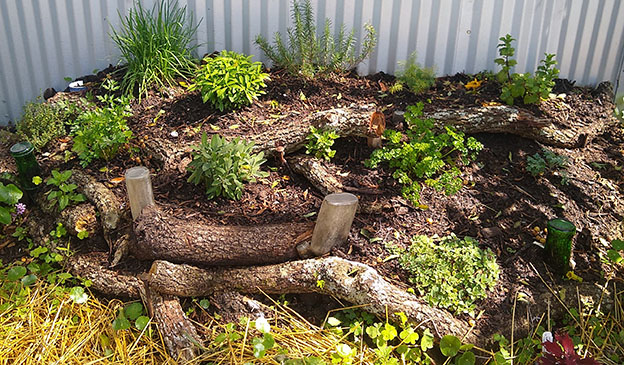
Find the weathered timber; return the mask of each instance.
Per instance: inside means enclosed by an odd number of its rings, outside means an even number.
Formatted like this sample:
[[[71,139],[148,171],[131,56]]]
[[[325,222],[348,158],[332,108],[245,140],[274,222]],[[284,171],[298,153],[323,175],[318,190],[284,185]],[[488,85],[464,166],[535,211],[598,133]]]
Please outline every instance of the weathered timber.
[[[195,328],[185,314],[177,297],[159,293],[145,283],[140,289],[141,298],[146,305],[149,315],[157,325],[160,333],[168,350],[169,354],[180,362],[186,362],[190,361],[199,355],[201,343],[200,339]]]
[[[116,229],[120,221],[122,214],[119,201],[113,192],[93,177],[82,170],[73,169],[70,181],[78,186],[78,190],[82,192],[88,200],[94,203],[100,215],[101,223],[105,233],[111,232]]]
[[[296,247],[301,241],[302,235],[313,228],[313,223],[291,223],[245,226],[218,226],[206,224],[199,218],[182,219],[165,214],[156,206],[147,206],[134,224],[135,242],[130,244],[130,253],[141,260],[151,260],[160,259],[174,262],[216,265],[250,265],[282,262],[299,258]]]
[[[357,305],[365,305],[366,310],[380,317],[388,316],[395,321],[400,321],[396,313],[403,312],[411,322],[429,328],[439,338],[446,334],[453,334],[461,338],[468,333],[465,341],[475,343],[477,337],[474,331],[470,332],[470,326],[464,321],[457,319],[447,311],[434,308],[420,301],[413,295],[388,282],[370,266],[335,257],[322,258],[296,261],[273,265],[236,268],[201,268],[184,264],[173,264],[166,261],[155,261],[146,279],[151,286],[160,292],[184,297],[203,296],[216,292],[233,288],[242,293],[310,293],[314,292],[333,296]],[[323,286],[318,285],[319,280],[325,281]]]
[[[342,183],[336,179],[337,171],[323,163],[322,160],[306,155],[297,155],[288,158],[287,161],[293,170],[295,172],[303,176],[315,187],[325,195],[332,193],[344,192],[344,187]]]
[[[67,264],[70,272],[74,275],[82,278],[91,280],[92,284],[92,288],[106,295],[118,297],[139,298],[140,294],[140,288],[144,285],[137,276],[141,273],[140,268],[135,272],[109,269],[108,254],[103,252],[90,252],[92,253],[79,254],[68,258]]]
[[[80,232],[85,231],[91,236],[100,229],[100,225],[96,216],[96,211],[93,205],[87,202],[66,207],[64,210],[59,212],[58,205],[51,203],[47,198],[47,194],[40,190],[32,194],[33,199],[42,212],[46,214],[46,219],[60,223],[67,229],[68,233],[75,236]]]
[[[266,317],[265,313],[271,313],[272,310],[260,302],[245,296],[237,292],[233,289],[214,293],[211,297],[210,304],[216,308],[224,321],[227,323],[237,323],[244,317],[253,320],[259,317]]]

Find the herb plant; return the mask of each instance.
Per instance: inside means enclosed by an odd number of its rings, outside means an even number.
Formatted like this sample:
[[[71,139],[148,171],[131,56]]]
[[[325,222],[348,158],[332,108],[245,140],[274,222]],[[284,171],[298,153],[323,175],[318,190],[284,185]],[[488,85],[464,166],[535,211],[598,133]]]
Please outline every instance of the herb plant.
[[[416,61],[416,54],[414,51],[405,62],[399,62],[400,69],[397,73],[397,77],[401,82],[405,83],[414,94],[419,94],[427,90],[435,84],[435,71],[431,68],[425,68],[420,66]]]
[[[559,155],[543,147],[542,154],[538,153],[527,157],[527,164],[526,169],[534,176],[542,175],[547,171],[556,172],[561,178],[561,185],[567,185],[569,181],[566,169],[568,164],[568,160],[566,156]]]
[[[27,140],[38,150],[43,148],[51,141],[66,134],[64,122],[61,116],[61,112],[59,108],[49,103],[44,103],[32,102],[25,105],[22,117],[17,124],[17,132],[20,137]]]
[[[426,236],[414,236],[411,245],[406,249],[390,246],[391,250],[398,254],[400,266],[410,274],[409,280],[431,305],[446,308],[457,313],[468,313],[474,316],[475,302],[486,297],[488,291],[494,287],[499,277],[499,268],[494,255],[489,249],[484,250],[479,248],[477,241],[469,237],[462,239],[453,235],[442,238],[437,242]]]
[[[6,225],[10,224],[12,220],[12,213],[16,214],[16,210],[21,209],[21,206],[17,207],[19,201],[23,195],[22,191],[15,185],[13,184],[4,185],[1,181],[0,183],[0,223]]]
[[[48,192],[47,199],[53,203],[54,205],[58,203],[59,212],[63,210],[70,204],[86,201],[84,195],[76,192],[77,185],[68,182],[68,181],[72,174],[71,170],[60,172],[57,170],[52,170],[52,176],[47,179],[46,184],[55,186],[58,189],[53,189]]]
[[[164,87],[172,85],[177,77],[186,77],[191,76],[196,66],[192,54],[196,47],[192,44],[198,25],[194,25],[192,14],[187,13],[186,6],[180,8],[177,1],[158,0],[151,10],[144,9],[138,0],[127,16],[121,19],[120,30],[113,29],[111,36],[121,53],[121,58],[126,64],[122,82],[123,91],[127,94],[131,94],[137,91],[140,99],[142,95],[146,95],[151,86]]]
[[[251,63],[251,57],[228,51],[222,51],[218,56],[205,58],[204,63],[198,71],[194,83],[190,85],[189,90],[200,89],[204,103],[208,102],[215,108],[221,111],[236,109],[251,103],[264,93],[262,89],[266,87],[265,80],[269,79],[269,75],[262,72],[262,66],[260,62]]]
[[[520,74],[511,72],[511,69],[518,63],[513,58],[515,51],[511,44],[515,39],[508,34],[499,39],[502,43],[498,44],[500,58],[495,59],[495,63],[501,66],[501,70],[496,77],[502,84],[501,94],[500,98],[509,105],[513,105],[515,101],[520,100],[525,104],[537,104],[542,99],[547,98],[554,85],[554,79],[558,76],[559,71],[555,66],[557,63],[554,59],[556,55],[545,53],[545,59],[541,60],[534,77],[529,73]]]
[[[129,141],[132,136],[132,132],[127,125],[126,119],[131,115],[130,110],[130,98],[125,96],[117,97],[112,94],[120,88],[113,80],[109,79],[102,85],[108,92],[108,94],[96,96],[103,106],[85,112],[78,117],[73,128],[74,142],[72,150],[77,153],[81,161],[81,165],[85,167],[95,159],[103,159],[107,161],[111,159],[118,153],[119,149]]]
[[[414,204],[418,204],[421,187],[420,183],[415,180],[425,179],[425,184],[445,193],[451,195],[459,191],[463,185],[463,181],[460,177],[459,162],[465,163],[476,158],[477,153],[483,148],[482,144],[472,137],[465,138],[465,135],[452,127],[446,126],[443,132],[434,132],[434,121],[430,119],[422,119],[423,111],[423,104],[418,102],[417,106],[409,106],[405,114],[405,119],[408,125],[408,129],[405,134],[389,129],[384,132],[384,136],[388,139],[388,143],[382,148],[375,150],[364,164],[370,168],[376,168],[381,162],[386,162],[394,169],[393,176],[403,185],[402,192],[403,196]]]
[[[263,152],[256,154],[252,152],[254,144],[237,138],[229,142],[215,133],[209,142],[207,135],[203,133],[200,145],[193,146],[192,162],[187,166],[191,174],[188,181],[196,185],[201,183],[205,185],[207,194],[209,199],[222,196],[232,199],[241,199],[243,190],[244,182],[255,182],[257,177],[267,177],[268,173],[261,171],[260,167],[265,161]]]
[[[274,45],[270,45],[268,41],[260,35],[257,36],[255,42],[262,50],[275,66],[286,69],[289,73],[306,77],[313,77],[317,73],[340,72],[346,72],[352,69],[369,56],[376,44],[376,36],[375,29],[369,24],[364,26],[366,33],[358,54],[356,50],[356,42],[353,31],[347,32],[345,25],[340,26],[336,40],[332,35],[330,19],[326,19],[322,36],[317,36],[316,22],[310,0],[293,0],[291,16],[294,24],[294,28],[288,28],[288,45],[282,38],[281,33],[276,33],[274,39]]]
[[[334,141],[340,137],[335,131],[318,129],[313,126],[310,126],[311,133],[306,137],[307,141],[306,148],[306,154],[313,154],[317,158],[328,161],[335,156],[336,151],[331,149],[334,143]]]

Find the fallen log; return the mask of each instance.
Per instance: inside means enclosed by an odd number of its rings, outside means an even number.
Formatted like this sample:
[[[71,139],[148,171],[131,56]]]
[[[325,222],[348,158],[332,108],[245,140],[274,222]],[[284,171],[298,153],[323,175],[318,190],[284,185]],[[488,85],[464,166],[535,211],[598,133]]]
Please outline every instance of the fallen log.
[[[83,193],[88,200],[94,203],[100,215],[101,223],[105,233],[108,233],[116,229],[121,219],[122,214],[119,201],[112,191],[98,181],[92,176],[81,170],[73,169],[70,181],[78,186],[78,190]]]
[[[130,253],[142,260],[151,260],[160,259],[174,262],[216,265],[249,265],[282,262],[300,258],[296,246],[308,237],[313,227],[312,222],[246,226],[221,226],[209,225],[198,218],[182,219],[166,215],[157,206],[147,206],[134,224],[135,242],[130,244]]]
[[[157,325],[170,355],[180,362],[187,362],[192,360],[199,355],[201,346],[201,340],[195,328],[185,314],[177,297],[169,295],[163,295],[151,288],[146,282],[140,289],[141,298],[146,305],[149,315]]]
[[[310,293],[314,292],[333,296],[357,305],[364,305],[367,311],[383,318],[387,316],[394,321],[400,321],[398,313],[404,313],[410,322],[429,328],[439,338],[447,334],[453,334],[461,338],[467,334],[466,342],[476,343],[477,337],[474,331],[470,333],[470,326],[464,321],[456,318],[446,311],[428,306],[420,301],[413,295],[388,282],[375,270],[367,265],[335,257],[326,258],[303,260],[265,266],[234,268],[201,268],[184,264],[175,264],[159,260],[154,262],[147,276],[148,283],[159,292],[184,297],[205,296],[216,292],[233,288],[242,293],[257,293],[262,292],[272,294],[295,293]]]
[[[139,267],[137,271],[121,270],[117,269],[115,270],[109,269],[108,254],[103,252],[90,252],[92,253],[79,254],[68,258],[67,266],[71,274],[92,281],[92,288],[103,294],[118,297],[123,297],[135,299],[140,297],[140,291],[143,285],[142,281],[137,277],[142,273]]]

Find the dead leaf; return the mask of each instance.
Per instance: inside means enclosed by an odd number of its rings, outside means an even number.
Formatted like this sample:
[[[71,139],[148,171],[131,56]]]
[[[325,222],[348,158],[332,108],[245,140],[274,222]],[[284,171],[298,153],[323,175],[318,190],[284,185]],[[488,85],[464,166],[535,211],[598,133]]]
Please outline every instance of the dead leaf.
[[[123,177],[117,177],[110,180],[110,182],[114,184],[117,184],[122,182],[126,179]]]
[[[378,83],[382,92],[386,92],[388,91],[388,87],[380,80],[379,79]]]
[[[375,111],[371,116],[369,123],[369,131],[370,131],[374,133],[380,138],[383,134],[386,126],[385,117],[383,113]]]

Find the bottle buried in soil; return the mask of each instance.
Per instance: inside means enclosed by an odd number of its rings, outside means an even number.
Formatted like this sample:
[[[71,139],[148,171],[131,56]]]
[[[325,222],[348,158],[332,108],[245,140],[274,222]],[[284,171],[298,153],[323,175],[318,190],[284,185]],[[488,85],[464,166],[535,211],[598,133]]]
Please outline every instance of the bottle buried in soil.
[[[36,190],[37,186],[32,182],[32,178],[41,174],[41,170],[34,156],[34,149],[31,143],[27,142],[20,142],[13,145],[10,149],[10,153],[15,159],[19,176],[19,182],[23,190],[30,191]]]
[[[546,259],[549,264],[558,274],[565,275],[570,269],[570,261],[572,246],[572,239],[576,232],[576,228],[573,223],[564,219],[559,218],[548,221],[547,226],[548,233],[545,245],[544,247],[546,255]]]
[[[138,166],[126,170],[125,177],[127,192],[130,204],[133,220],[137,219],[144,207],[150,205],[154,205],[154,201],[149,169],[142,166]]]
[[[358,203],[358,199],[355,195],[348,193],[334,193],[326,196],[321,206],[319,214],[315,225],[309,250],[316,256],[322,255],[330,251],[333,247],[346,241],[355,215]]]

